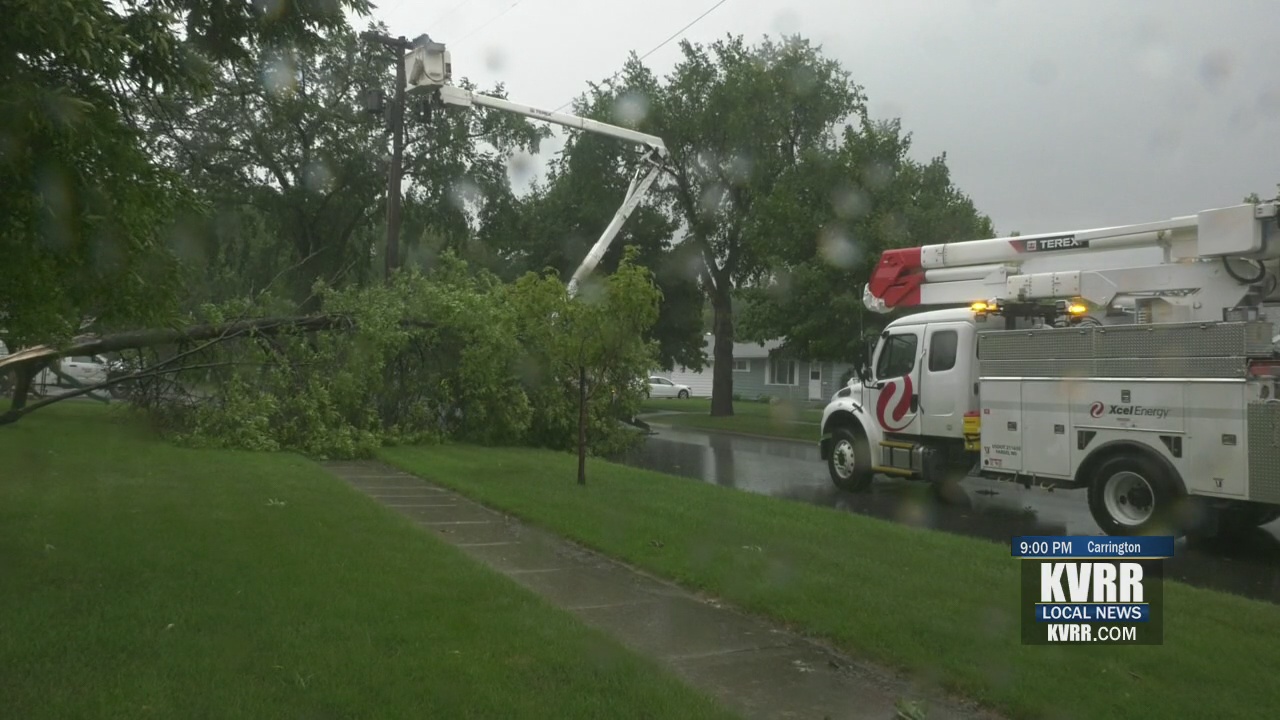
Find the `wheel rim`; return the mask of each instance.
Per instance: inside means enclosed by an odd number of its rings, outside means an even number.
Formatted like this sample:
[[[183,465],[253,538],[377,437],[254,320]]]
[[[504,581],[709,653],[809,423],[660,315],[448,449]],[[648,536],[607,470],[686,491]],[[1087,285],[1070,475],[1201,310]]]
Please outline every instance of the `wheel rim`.
[[[855,468],[855,459],[854,448],[851,442],[847,440],[839,440],[833,448],[833,466],[837,475],[842,479],[848,479],[853,475]]]
[[[1149,482],[1139,474],[1129,471],[1122,471],[1110,477],[1104,487],[1103,499],[1109,516],[1117,522],[1126,526],[1136,526],[1148,521],[1154,513],[1154,492]]]

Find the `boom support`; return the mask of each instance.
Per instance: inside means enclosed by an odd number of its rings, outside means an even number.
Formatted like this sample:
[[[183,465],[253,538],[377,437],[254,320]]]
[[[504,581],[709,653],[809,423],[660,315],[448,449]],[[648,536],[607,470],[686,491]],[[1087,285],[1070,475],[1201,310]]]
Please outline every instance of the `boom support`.
[[[979,302],[1031,302],[1051,299],[1082,300],[1096,307],[1109,308],[1122,300],[1132,300],[1148,321],[1221,320],[1222,311],[1252,300],[1259,303],[1276,290],[1275,268],[1266,264],[1280,257],[1280,232],[1277,228],[1277,206],[1275,202],[1227,207],[1153,223],[1060,233],[948,243],[885,251],[864,290],[864,304],[876,313],[898,309],[963,305]],[[1133,264],[1132,254],[1146,249],[1149,264]]]
[[[508,112],[574,129],[611,137],[644,146],[648,151],[645,159],[647,167],[637,171],[631,181],[623,202],[611,221],[572,276],[567,289],[571,297],[576,296],[581,283],[598,265],[630,215],[639,204],[662,171],[668,154],[664,141],[656,136],[574,115],[549,111],[499,98],[483,95],[448,84],[451,79],[451,57],[443,44],[433,42],[424,35],[415,40],[415,47],[405,57],[408,91],[423,90],[434,92],[443,104],[467,108],[478,106]]]

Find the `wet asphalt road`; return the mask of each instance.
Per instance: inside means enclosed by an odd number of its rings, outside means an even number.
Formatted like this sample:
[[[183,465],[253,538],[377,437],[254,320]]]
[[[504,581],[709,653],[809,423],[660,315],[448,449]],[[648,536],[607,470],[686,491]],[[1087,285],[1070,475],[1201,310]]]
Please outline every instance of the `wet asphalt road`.
[[[939,501],[920,483],[884,478],[877,480],[869,492],[853,494],[832,487],[815,443],[763,439],[655,425],[645,444],[619,460],[628,464],[775,497],[801,501],[953,533],[980,537],[1007,545],[1012,537],[1022,535],[1102,535],[1088,512],[1083,491],[1027,489],[1017,485],[974,478],[962,482],[963,493]],[[1225,591],[1280,604],[1280,520],[1237,540],[1179,540],[1174,558],[1166,563],[1166,577],[1197,586]]]

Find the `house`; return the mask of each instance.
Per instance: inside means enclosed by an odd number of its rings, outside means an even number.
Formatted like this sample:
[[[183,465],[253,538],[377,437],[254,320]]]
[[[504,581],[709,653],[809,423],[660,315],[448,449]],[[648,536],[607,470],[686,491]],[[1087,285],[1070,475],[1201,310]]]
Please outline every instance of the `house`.
[[[826,361],[810,361],[797,358],[784,351],[779,351],[782,340],[771,340],[764,343],[735,343],[733,349],[734,361],[733,374],[734,394],[736,398],[747,400],[772,398],[805,401],[825,401],[831,397],[854,370],[853,363]],[[678,366],[670,373],[659,371],[653,373],[689,387],[693,397],[711,397],[712,387],[713,335],[707,334],[704,339],[704,347],[709,363],[703,371],[694,371]]]

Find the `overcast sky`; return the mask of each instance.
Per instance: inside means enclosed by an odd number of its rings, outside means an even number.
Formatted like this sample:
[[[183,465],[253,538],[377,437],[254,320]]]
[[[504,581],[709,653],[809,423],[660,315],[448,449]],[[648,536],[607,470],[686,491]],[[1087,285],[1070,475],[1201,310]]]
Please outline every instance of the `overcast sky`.
[[[875,0],[728,0],[682,35],[693,42],[709,42],[730,32],[751,38],[796,32],[823,46],[865,89],[876,117],[899,117],[914,137],[914,155],[922,160],[946,151],[955,182],[994,220],[999,234],[1045,232],[1151,221],[1239,202],[1250,191],[1273,197],[1280,178],[1280,4],[1273,0],[1090,0]],[[631,50],[646,52],[714,5],[714,0],[384,0],[373,15],[409,39],[425,32],[450,47],[455,76],[467,76],[485,88],[500,80],[513,100],[552,110],[571,99],[591,81],[615,74]],[[645,60],[661,76],[680,58],[674,40]]]

